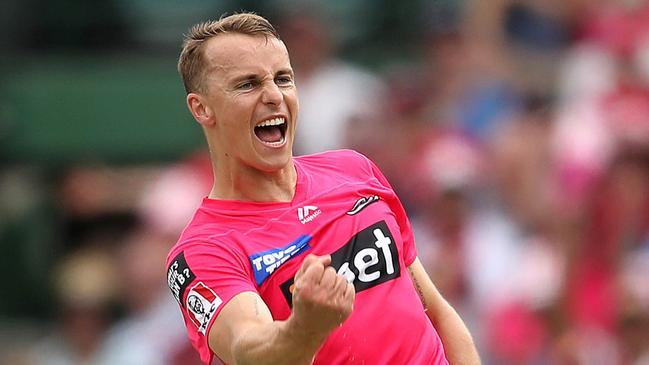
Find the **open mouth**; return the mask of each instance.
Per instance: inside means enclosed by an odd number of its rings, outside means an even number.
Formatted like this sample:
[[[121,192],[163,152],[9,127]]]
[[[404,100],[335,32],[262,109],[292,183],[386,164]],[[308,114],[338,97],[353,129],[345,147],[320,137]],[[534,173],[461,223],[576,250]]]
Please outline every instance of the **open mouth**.
[[[260,123],[254,127],[254,132],[258,139],[265,144],[271,147],[279,147],[283,145],[286,139],[287,124],[284,117],[279,117],[267,120]]]

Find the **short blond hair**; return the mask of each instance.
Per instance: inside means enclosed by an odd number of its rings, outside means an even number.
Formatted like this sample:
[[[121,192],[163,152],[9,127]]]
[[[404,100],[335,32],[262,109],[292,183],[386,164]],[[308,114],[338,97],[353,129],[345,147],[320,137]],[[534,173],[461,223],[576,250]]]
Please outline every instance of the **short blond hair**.
[[[270,22],[266,19],[254,13],[239,13],[227,16],[223,16],[218,20],[214,20],[202,22],[195,25],[190,29],[184,40],[178,63],[178,70],[181,76],[185,89],[187,93],[199,91],[204,91],[204,86],[202,83],[207,66],[204,54],[204,45],[206,41],[220,34],[231,33],[235,33],[253,36],[263,36],[267,38],[275,38],[280,40],[279,34]]]

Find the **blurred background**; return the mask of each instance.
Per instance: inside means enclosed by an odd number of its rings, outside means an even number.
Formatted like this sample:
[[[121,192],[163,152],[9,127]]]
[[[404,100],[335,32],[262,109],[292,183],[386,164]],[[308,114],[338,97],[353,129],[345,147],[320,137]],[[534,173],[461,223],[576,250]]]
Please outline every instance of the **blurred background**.
[[[186,110],[182,85],[175,67],[183,35],[192,24],[238,10],[255,10],[275,23],[290,50],[301,102],[296,154],[351,147],[374,159],[391,181],[411,216],[421,260],[444,295],[457,307],[473,332],[485,364],[649,365],[649,2],[638,0],[408,0],[257,1],[251,0],[93,0],[3,0],[0,4],[0,358],[2,364],[194,365],[199,361],[188,343],[179,312],[164,282],[164,257],[203,196],[210,191],[212,177],[201,132]]]

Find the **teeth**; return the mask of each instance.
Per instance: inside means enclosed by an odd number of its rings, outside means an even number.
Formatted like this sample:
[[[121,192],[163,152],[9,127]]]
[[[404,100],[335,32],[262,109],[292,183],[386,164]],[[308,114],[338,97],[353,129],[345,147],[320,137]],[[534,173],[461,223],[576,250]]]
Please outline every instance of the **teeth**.
[[[281,117],[280,117],[265,121],[257,125],[256,127],[260,127],[275,126],[281,125],[285,123],[285,119]]]

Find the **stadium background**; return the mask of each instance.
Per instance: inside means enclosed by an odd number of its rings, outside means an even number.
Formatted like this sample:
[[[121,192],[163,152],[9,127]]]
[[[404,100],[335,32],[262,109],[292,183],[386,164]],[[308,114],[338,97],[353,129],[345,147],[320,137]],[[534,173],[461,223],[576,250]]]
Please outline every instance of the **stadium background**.
[[[421,257],[435,282],[468,322],[486,364],[649,364],[649,3],[638,0],[510,0],[310,1],[28,0],[4,0],[0,8],[0,360],[4,364],[196,364],[164,282],[163,258],[199,198],[209,190],[210,174],[200,130],[185,110],[183,90],[175,66],[182,35],[192,23],[242,9],[257,11],[276,24],[289,47],[301,97],[301,114],[296,153],[309,153],[331,148],[355,148],[375,160],[393,183],[412,218]]]

